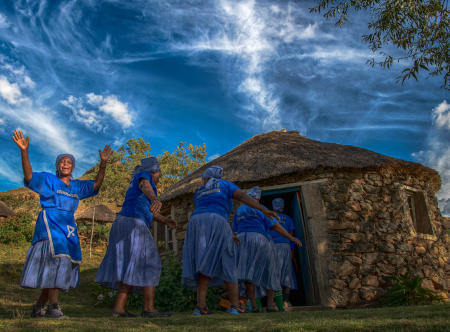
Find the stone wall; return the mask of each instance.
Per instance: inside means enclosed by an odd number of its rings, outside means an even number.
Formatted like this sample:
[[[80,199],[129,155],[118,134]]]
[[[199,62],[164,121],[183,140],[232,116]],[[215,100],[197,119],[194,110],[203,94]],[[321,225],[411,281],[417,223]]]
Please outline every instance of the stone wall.
[[[448,299],[450,283],[449,246],[450,242],[449,237],[443,225],[443,219],[438,209],[435,194],[425,183],[410,176],[398,176],[386,170],[379,173],[337,173],[326,183],[321,184],[320,188],[327,216],[328,244],[330,258],[329,279],[331,301],[337,306],[356,305],[374,301],[383,294],[386,286],[386,277],[405,273],[409,270],[414,274],[424,278],[423,286],[438,291],[444,298]],[[408,206],[406,193],[408,189],[421,191],[424,193],[430,220],[434,231],[434,235],[416,233],[411,218]]]
[[[414,274],[424,278],[423,286],[437,291],[445,298],[449,298],[450,280],[450,267],[449,258],[450,238],[444,226],[444,221],[437,206],[436,194],[424,182],[407,175],[399,175],[389,170],[365,173],[351,172],[326,173],[318,170],[307,175],[289,175],[263,182],[239,184],[245,189],[255,185],[266,186],[328,178],[327,182],[318,184],[326,216],[328,237],[327,242],[328,272],[325,277],[329,280],[328,304],[339,306],[360,305],[374,301],[383,294],[387,285],[385,277],[405,273],[409,270]],[[424,192],[434,235],[419,234],[415,232],[408,207],[406,193],[407,188]],[[181,252],[190,214],[194,208],[192,194],[165,203],[167,207],[174,205],[174,216],[177,223],[177,231],[178,251]]]

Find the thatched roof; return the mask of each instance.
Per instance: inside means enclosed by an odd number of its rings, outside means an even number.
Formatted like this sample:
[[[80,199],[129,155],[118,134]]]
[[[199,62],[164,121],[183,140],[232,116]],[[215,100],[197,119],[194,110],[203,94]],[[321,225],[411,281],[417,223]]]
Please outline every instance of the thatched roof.
[[[7,205],[1,201],[0,202],[0,217],[10,217],[15,215],[14,211],[13,211],[7,207]]]
[[[77,221],[82,220],[86,220],[91,221],[93,217],[94,213],[94,207],[95,209],[95,222],[102,223],[110,223],[114,222],[116,214],[107,207],[108,206],[102,205],[96,205],[90,207],[76,215],[76,219]]]
[[[289,132],[273,131],[268,133],[257,135],[244,142],[229,152],[203,166],[177,183],[162,195],[162,200],[167,201],[185,194],[194,193],[200,186],[201,175],[205,169],[213,165],[224,167],[224,179],[240,184],[251,182],[255,182],[290,174],[306,174],[313,171],[352,170],[376,170],[389,167],[407,174],[414,174],[429,181],[435,190],[439,189],[441,183],[439,174],[435,171],[422,165],[382,155],[366,149],[345,145],[326,143],[309,139],[294,131]]]

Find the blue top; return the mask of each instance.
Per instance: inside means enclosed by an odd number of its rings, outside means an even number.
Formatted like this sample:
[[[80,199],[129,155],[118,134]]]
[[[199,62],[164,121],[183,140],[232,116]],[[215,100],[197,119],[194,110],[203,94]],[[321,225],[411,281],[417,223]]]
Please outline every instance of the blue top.
[[[293,220],[288,215],[278,212],[277,213],[280,218],[279,224],[280,222],[280,224],[288,233],[295,229]],[[290,240],[273,230],[271,230],[270,233],[274,242],[277,243],[290,243]]]
[[[232,210],[232,196],[235,191],[239,189],[234,183],[228,181],[211,179],[205,186],[203,186],[199,189],[194,196],[195,209],[192,215],[209,212],[210,213],[215,213],[220,215],[227,219]]]
[[[122,210],[118,213],[121,215],[140,219],[144,221],[149,228],[151,226],[153,215],[150,210],[151,200],[143,193],[139,187],[139,182],[142,178],[148,180],[152,187],[156,196],[157,196],[157,189],[150,172],[148,171],[141,171],[143,172],[136,173],[131,180],[129,187],[126,193],[125,199],[123,203]]]
[[[239,233],[246,232],[257,232],[269,237],[269,230],[279,221],[269,219],[259,210],[248,206],[243,203],[236,211],[234,215],[233,223],[232,228],[233,232]]]
[[[94,191],[94,181],[90,180],[71,180],[68,186],[62,180],[52,173],[42,172],[32,172],[32,178],[29,183],[23,182],[26,186],[40,195],[40,202],[43,209],[39,215],[36,224],[32,244],[44,240],[50,240],[52,243],[53,256],[63,255],[71,257],[72,261],[77,262],[81,261],[81,252],[79,248],[78,236],[74,217],[74,213],[78,206],[79,200],[95,195],[99,192]]]

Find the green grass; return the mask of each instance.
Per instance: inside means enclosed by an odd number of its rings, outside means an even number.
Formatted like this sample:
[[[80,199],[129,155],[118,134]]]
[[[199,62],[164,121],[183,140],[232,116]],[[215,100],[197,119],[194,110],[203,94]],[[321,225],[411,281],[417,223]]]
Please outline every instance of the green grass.
[[[423,306],[367,309],[285,313],[249,314],[234,316],[219,312],[208,317],[194,317],[187,313],[174,314],[174,317],[148,320],[139,318],[129,319],[110,319],[111,308],[94,306],[96,300],[91,294],[97,268],[104,254],[104,247],[96,248],[91,259],[88,253],[84,252],[84,262],[81,267],[81,286],[66,293],[62,293],[60,300],[64,313],[71,318],[61,320],[29,319],[30,309],[40,290],[21,289],[19,285],[22,267],[28,244],[0,246],[0,331],[52,330],[63,331],[100,331],[115,330],[138,331],[149,329],[155,329],[167,331],[450,331],[450,305]]]

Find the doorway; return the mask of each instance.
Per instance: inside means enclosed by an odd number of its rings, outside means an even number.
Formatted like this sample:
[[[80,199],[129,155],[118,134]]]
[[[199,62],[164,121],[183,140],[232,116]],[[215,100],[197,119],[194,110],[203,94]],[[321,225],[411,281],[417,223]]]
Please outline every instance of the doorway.
[[[305,222],[305,212],[303,207],[300,187],[286,188],[263,191],[260,202],[271,210],[272,208],[272,200],[279,197],[284,199],[285,205],[283,213],[287,214],[293,219],[295,228],[294,235],[301,240],[303,246],[294,248],[294,259],[298,268],[295,270],[298,286],[298,290],[291,290],[290,295],[290,301],[293,306],[300,306],[313,305],[317,303],[315,288],[313,282],[312,264],[310,262],[310,250],[309,246],[307,225]]]

